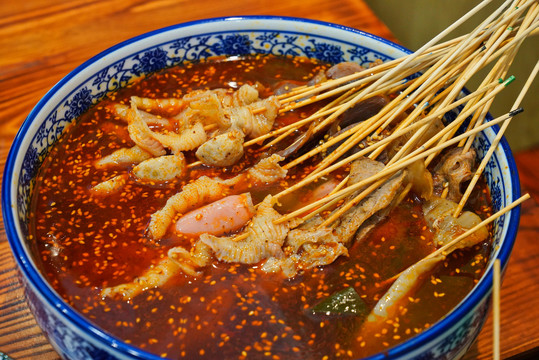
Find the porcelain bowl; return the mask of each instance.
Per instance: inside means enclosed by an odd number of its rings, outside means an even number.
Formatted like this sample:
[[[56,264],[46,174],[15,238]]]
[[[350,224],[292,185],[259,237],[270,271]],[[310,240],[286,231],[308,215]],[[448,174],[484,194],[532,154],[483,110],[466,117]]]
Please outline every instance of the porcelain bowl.
[[[135,77],[167,67],[216,55],[240,56],[255,53],[301,56],[332,62],[354,61],[364,65],[378,59],[385,61],[410,53],[405,48],[367,33],[338,25],[303,19],[263,16],[210,19],[177,25],[139,36],[113,47],[89,60],[70,73],[49,91],[27,117],[13,143],[7,160],[2,187],[2,207],[6,232],[19,269],[29,305],[39,325],[58,354],[65,359],[161,359],[132,346],[96,327],[64,302],[45,280],[38,270],[32,256],[27,227],[28,204],[33,185],[33,180],[41,161],[69,123],[109,92],[124,86]],[[519,220],[518,208],[494,222],[494,250],[485,274],[476,286],[454,310],[427,330],[405,342],[380,354],[373,355],[371,359],[457,359],[466,352],[478,334],[486,317],[492,286],[492,263],[495,258],[501,259],[502,269],[506,266],[515,238]],[[494,210],[498,210],[520,197],[519,181],[515,163],[507,142],[503,139],[486,167],[485,177],[492,196]],[[480,157],[486,152],[497,131],[489,128],[477,137],[474,145]]]

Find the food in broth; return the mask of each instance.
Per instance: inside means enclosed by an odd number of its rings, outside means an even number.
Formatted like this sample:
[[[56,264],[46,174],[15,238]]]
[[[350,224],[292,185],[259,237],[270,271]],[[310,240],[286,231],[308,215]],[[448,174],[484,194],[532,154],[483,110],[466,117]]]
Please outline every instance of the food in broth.
[[[417,164],[395,173],[330,224],[323,224],[331,211],[351,202],[357,193],[325,209],[308,210],[293,218],[283,217],[339,189],[340,184],[354,185],[380,172],[403,143],[394,142],[375,158],[361,157],[283,197],[278,194],[309,176],[319,163],[336,149],[330,147],[289,168],[286,164],[379,112],[390,101],[392,94],[374,96],[355,106],[316,134],[308,124],[273,146],[264,146],[264,140],[245,147],[245,143],[309,116],[332,100],[316,102],[291,111],[280,111],[282,97],[295,88],[360,71],[358,64],[346,63],[333,66],[310,59],[253,55],[242,59],[213,59],[163,70],[136,81],[101,100],[72,124],[47,156],[36,179],[29,225],[39,266],[51,285],[67,302],[100,328],[138,347],[166,358],[239,358],[302,359],[358,358],[383,351],[423,331],[450,311],[469,292],[482,275],[490,249],[489,229],[483,228],[461,242],[448,256],[424,257],[481,221],[491,212],[488,188],[480,182],[461,217],[453,218],[462,185],[474,174],[475,151],[456,148],[446,151],[429,167]],[[374,135],[357,146],[363,148],[376,140]]]

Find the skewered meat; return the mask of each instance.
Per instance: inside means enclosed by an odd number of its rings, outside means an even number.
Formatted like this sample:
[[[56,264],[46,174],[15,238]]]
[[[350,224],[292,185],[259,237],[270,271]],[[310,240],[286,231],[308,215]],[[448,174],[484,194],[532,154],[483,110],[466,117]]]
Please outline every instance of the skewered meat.
[[[336,79],[344,77],[364,70],[364,68],[358,64],[354,62],[342,62],[332,66],[327,71],[326,69],[326,74],[327,78],[332,79]]]
[[[302,270],[308,269],[329,264],[333,262],[340,256],[348,256],[348,250],[340,241],[330,227],[318,228],[322,221],[319,216],[315,216],[298,228],[291,230],[288,234],[283,248],[286,256],[282,257],[272,257],[267,260],[262,267],[262,270],[269,272],[275,272],[282,271],[285,276],[290,278],[295,276]]]
[[[148,181],[167,181],[184,176],[186,169],[186,163],[185,158],[181,152],[174,155],[166,155],[159,157],[146,160],[140,163],[133,168],[133,175],[138,179]]]
[[[246,264],[253,264],[267,258],[276,256],[278,257],[282,256],[282,246],[289,230],[289,226],[288,222],[277,224],[273,222],[281,217],[279,213],[273,209],[272,198],[269,194],[258,207],[255,215],[245,230],[247,237],[241,240],[236,240],[235,236],[225,237],[218,237],[207,234],[202,234],[199,240],[211,248],[216,258],[222,261],[231,262],[236,262]]]
[[[408,300],[408,295],[421,284],[423,279],[432,271],[434,267],[445,258],[441,255],[436,257],[423,259],[403,271],[384,295],[377,303],[367,318],[366,326],[369,326],[369,323],[378,323],[383,322],[389,318],[394,318],[400,308],[403,308]]]
[[[243,145],[245,136],[242,131],[235,129],[231,130],[216,136],[210,139],[197,148],[196,154],[197,158],[205,164],[215,166],[220,166],[220,167],[233,165],[240,160],[244,153]]]
[[[153,239],[158,240],[164,236],[174,217],[178,213],[183,214],[189,211],[217,200],[229,195],[230,189],[229,185],[219,178],[210,178],[206,176],[202,176],[193,182],[184,186],[181,191],[168,199],[164,207],[151,215],[150,223],[148,227],[150,235]]]
[[[359,227],[369,218],[377,212],[390,206],[402,188],[406,176],[403,171],[399,171],[377,189],[372,192],[357,205],[353,207],[343,214],[339,220],[339,224],[335,230],[342,243],[346,245],[350,244]],[[352,185],[361,181],[381,171],[385,167],[382,163],[366,158],[360,158],[353,162],[351,167],[349,184]],[[362,190],[360,190],[348,198],[347,202],[352,200]]]
[[[136,164],[148,159],[152,157],[152,155],[138,146],[136,145],[130,148],[122,148],[115,151],[111,154],[100,159],[94,164],[98,168],[104,168],[116,166]]]
[[[456,218],[452,216],[459,204],[447,199],[435,198],[426,203],[423,208],[425,219],[430,228],[435,231],[434,242],[435,246],[439,247],[448,243],[457,237],[480,223],[481,219],[478,215],[470,211],[466,211]],[[471,247],[480,242],[485,240],[488,236],[488,231],[486,227],[482,227],[455,245],[452,250],[460,248]]]
[[[183,215],[176,223],[175,228],[176,232],[193,236],[205,233],[218,236],[241,229],[254,215],[254,208],[251,196],[248,192],[240,195],[231,195]]]
[[[280,105],[279,100],[274,96],[270,96],[269,98],[252,103],[248,105],[228,108],[225,109],[225,116],[230,119],[231,127],[240,130],[248,137],[254,138],[268,133],[271,129],[277,116]],[[264,111],[256,114],[253,113],[253,111],[264,107]]]
[[[128,129],[130,137],[140,148],[154,156],[161,156],[167,154],[162,144],[152,136],[152,132],[142,118],[134,102],[132,102],[130,110],[128,112]]]
[[[151,132],[151,136],[159,142],[163,146],[171,150],[174,155],[182,151],[187,151],[195,149],[207,140],[207,135],[201,122],[197,122],[192,125],[186,126],[180,133],[168,132]]]
[[[461,184],[471,179],[473,175],[473,169],[475,165],[475,150],[471,149],[464,153],[462,153],[462,148],[456,147],[444,154],[435,168],[433,177],[435,194],[440,195],[447,183],[449,193],[448,191],[447,199],[458,202],[462,196],[461,189]]]
[[[102,182],[91,188],[90,190],[93,194],[102,196],[111,194],[120,191],[126,183],[128,178],[128,174],[123,174],[114,177],[108,180]]]
[[[147,112],[140,109],[140,105],[135,102],[136,105],[143,120],[146,124],[151,125],[170,126],[170,121],[164,118]],[[130,108],[129,106],[120,104],[115,104],[114,109],[115,113],[123,120],[127,122],[128,116],[128,112]]]
[[[169,249],[168,254],[169,259],[176,263],[181,271],[185,274],[192,276],[196,276],[200,275],[200,271],[197,270],[209,264],[212,258],[211,249],[208,245],[198,241],[191,252],[180,246]]]
[[[142,275],[136,278],[131,282],[112,287],[104,288],[101,292],[101,297],[109,297],[117,299],[130,300],[147,289],[162,286],[179,271],[179,267],[176,262],[173,261],[168,258],[164,258],[160,262],[146,270]]]

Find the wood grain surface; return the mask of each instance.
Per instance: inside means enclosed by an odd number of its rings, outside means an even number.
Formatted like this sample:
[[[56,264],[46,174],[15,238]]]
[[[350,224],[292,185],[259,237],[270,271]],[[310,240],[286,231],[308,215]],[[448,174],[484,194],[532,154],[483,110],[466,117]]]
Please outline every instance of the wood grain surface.
[[[178,23],[210,17],[259,14],[303,17],[332,22],[367,31],[392,40],[397,39],[361,0],[326,1],[318,0],[255,1],[247,0],[206,1],[176,0],[103,0],[99,1],[81,0],[64,1],[42,0],[3,0],[1,4],[0,36],[0,168],[2,175],[9,148],[18,129],[31,109],[55,83],[84,61],[119,42],[149,31]],[[503,358],[526,353],[539,345],[539,241],[539,207],[535,201],[529,201],[523,205],[520,230],[502,287],[501,346]],[[0,227],[0,350],[17,359],[59,359],[37,325],[26,304],[2,223]],[[539,194],[536,180],[539,175],[538,152],[517,154],[522,181],[538,200]],[[492,330],[490,317],[466,359],[486,359],[492,357]]]

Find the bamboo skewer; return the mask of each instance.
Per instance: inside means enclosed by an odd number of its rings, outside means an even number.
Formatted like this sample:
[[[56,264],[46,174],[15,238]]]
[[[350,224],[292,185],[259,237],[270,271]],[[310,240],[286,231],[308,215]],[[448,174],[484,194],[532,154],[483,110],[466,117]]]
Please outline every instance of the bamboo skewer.
[[[493,360],[500,360],[500,293],[501,283],[500,264],[500,260],[496,259],[493,266],[493,291],[492,291],[493,309]]]
[[[515,43],[520,42],[529,36],[532,32],[536,31],[539,26],[539,22],[536,18],[535,21],[531,24],[529,28],[528,28],[519,35],[515,36],[515,37],[508,41],[491,56],[495,58],[502,56],[501,55],[504,53],[511,47],[514,46]]]
[[[512,49],[508,50],[508,52],[500,57],[499,61],[497,62],[485,80],[485,81],[489,78],[491,79],[499,77],[501,78],[505,77],[510,66],[513,61],[520,46],[523,40],[515,43]],[[537,3],[533,3],[528,13],[523,20],[517,32],[517,36],[522,33],[530,26],[534,19],[536,19],[539,13],[539,6]],[[463,153],[469,150],[473,143],[474,137],[469,138],[465,144],[459,144],[459,146],[463,146]],[[486,114],[486,109],[485,109],[481,115],[482,119]],[[488,103],[487,108],[491,106]],[[514,106],[515,109],[519,106]]]
[[[367,77],[348,83],[343,83],[342,79],[350,78],[350,75],[339,79],[332,80],[328,80],[321,84],[313,86],[311,90],[302,95],[301,97],[310,96],[304,100],[294,102],[294,99],[298,96],[292,97],[292,100],[285,99],[292,104],[283,107],[282,112],[286,112],[291,110],[311,104],[315,102],[329,98],[352,89],[361,87],[370,82],[383,76],[384,72],[373,74]],[[362,71],[351,75],[354,78],[361,74],[365,73],[367,71]],[[335,87],[338,83],[343,85]],[[329,90],[325,92],[321,92],[324,90]]]
[[[447,103],[457,96],[460,91],[472,75],[476,73],[489,59],[492,54],[495,50],[507,37],[512,32],[512,28],[507,26],[507,23],[511,22],[513,18],[517,17],[526,7],[520,7],[506,18],[501,18],[502,26],[495,31],[484,46],[486,50],[480,57],[474,59],[470,65],[459,77],[457,81],[458,85],[454,87],[452,91],[444,100]],[[483,108],[475,114],[470,124],[470,128],[476,123],[480,123],[484,118],[493,100],[486,104]],[[496,67],[483,81],[490,81],[493,73],[495,73]],[[432,160],[435,155],[426,160],[427,165]],[[498,76],[503,76],[506,74],[502,73]],[[448,134],[447,137],[453,136],[452,134]],[[468,106],[474,103],[472,102],[466,105]]]
[[[344,204],[337,210],[326,219],[319,225],[319,228],[327,227],[331,224],[347,211],[354,206],[358,204],[366,197],[385,182],[390,176],[379,179],[379,180],[369,186],[359,194],[345,204]]]
[[[335,206],[340,202],[344,201],[344,199],[348,196],[346,195],[341,195],[321,206],[308,214],[302,217],[302,221],[304,222],[319,214],[324,212],[325,211],[330,209]]]
[[[330,139],[323,144],[318,146],[305,154],[288,163],[284,167],[285,169],[289,169],[319,153],[334,145],[339,142],[356,133],[360,133],[360,131],[364,131],[366,126],[368,126],[368,122],[365,121],[342,133],[341,134]],[[372,118],[368,120],[373,122],[373,119],[379,119],[381,115],[377,114]]]
[[[316,209],[316,211],[303,216],[302,218],[302,222],[304,222],[317,215],[318,214],[323,212],[331,208],[344,199],[347,196],[343,195],[345,196],[340,196],[331,201],[330,201]],[[332,195],[336,193],[342,189],[347,183],[349,179],[349,176],[347,176],[339,183],[337,187],[330,192],[329,195]]]
[[[468,199],[474,187],[499,143],[505,131],[510,124],[511,118],[508,118],[502,125],[491,145],[474,174],[453,215],[455,218],[459,215]],[[523,99],[536,76],[539,70],[539,60],[535,66],[518,96],[511,110],[514,110],[518,108]]]
[[[336,79],[329,80],[321,84],[314,85],[304,88],[304,91],[292,94],[289,96],[282,95],[279,99],[284,103],[294,102],[308,96],[315,95],[324,90],[330,89],[338,86],[347,90],[353,87],[356,87],[380,78],[393,68],[406,60],[411,55],[407,55],[362,71]],[[448,51],[453,44],[451,43],[440,49],[431,48],[428,52],[417,57],[408,67],[410,69],[421,69],[427,66]],[[348,84],[344,86],[341,85]]]
[[[350,136],[346,136],[344,141],[333,153],[329,155],[320,162],[317,167],[312,173],[316,173],[324,169],[329,166],[340,157],[368,136],[385,122],[384,115],[392,116],[399,110],[395,109],[389,109],[389,104],[380,112],[368,120],[354,127],[354,130]],[[321,150],[325,148],[324,145],[332,144],[337,137],[333,139],[331,139],[321,146]],[[293,162],[298,163],[309,157],[305,156],[303,158],[299,158]],[[390,111],[387,113],[384,111]]]

